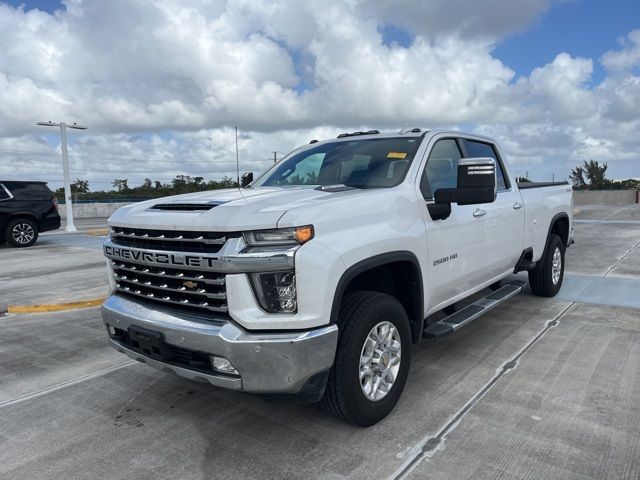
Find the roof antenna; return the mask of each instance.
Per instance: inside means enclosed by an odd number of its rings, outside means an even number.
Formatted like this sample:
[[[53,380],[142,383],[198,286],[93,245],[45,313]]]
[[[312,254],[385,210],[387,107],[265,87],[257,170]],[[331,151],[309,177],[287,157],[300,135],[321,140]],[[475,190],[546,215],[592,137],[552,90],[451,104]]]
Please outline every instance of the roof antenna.
[[[236,125],[235,128],[235,138],[236,160],[236,164],[237,182],[237,186],[239,190],[239,192],[243,199],[244,199],[244,197],[241,186],[240,181],[239,159],[238,146],[238,129]]]
[[[235,128],[235,142],[236,158],[237,182],[239,188],[240,186],[239,163],[238,144],[238,129],[236,125]]]

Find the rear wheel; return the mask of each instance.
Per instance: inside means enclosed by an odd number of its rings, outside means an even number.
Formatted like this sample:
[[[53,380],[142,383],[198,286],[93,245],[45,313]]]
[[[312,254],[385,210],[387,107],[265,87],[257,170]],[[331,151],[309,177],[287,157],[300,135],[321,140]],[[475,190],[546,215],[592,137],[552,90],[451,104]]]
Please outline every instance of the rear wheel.
[[[409,321],[403,306],[392,296],[375,292],[354,292],[342,302],[339,318],[340,335],[334,365],[331,370],[324,396],[321,403],[328,412],[345,421],[362,426],[370,426],[380,421],[392,411],[400,397],[407,379],[410,363],[411,334]]]
[[[532,291],[535,295],[547,297],[552,297],[556,295],[560,289],[562,284],[564,272],[564,258],[565,248],[561,239],[558,235],[552,234],[545,252],[535,268],[529,271],[529,284]]]
[[[24,247],[28,247],[34,244],[38,237],[38,229],[36,223],[30,219],[22,218],[18,218],[10,221],[5,230],[5,239],[11,246],[20,248]]]

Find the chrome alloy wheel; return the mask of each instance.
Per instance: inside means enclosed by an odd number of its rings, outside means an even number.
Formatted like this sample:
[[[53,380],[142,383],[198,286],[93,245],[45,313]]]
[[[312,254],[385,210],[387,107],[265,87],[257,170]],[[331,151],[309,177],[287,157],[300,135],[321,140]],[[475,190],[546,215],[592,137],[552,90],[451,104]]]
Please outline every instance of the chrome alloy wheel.
[[[385,321],[379,323],[372,328],[365,341],[361,352],[359,374],[360,384],[363,392],[368,399],[374,401],[380,400],[386,396],[393,386],[399,372],[401,360],[401,343],[400,334],[392,323]]]
[[[557,285],[560,279],[561,274],[562,270],[562,258],[560,248],[556,247],[553,254],[552,261],[552,281],[554,285]]]
[[[31,242],[35,236],[35,232],[32,226],[27,223],[18,223],[13,227],[12,232],[12,236],[15,241],[20,244],[27,244]]]

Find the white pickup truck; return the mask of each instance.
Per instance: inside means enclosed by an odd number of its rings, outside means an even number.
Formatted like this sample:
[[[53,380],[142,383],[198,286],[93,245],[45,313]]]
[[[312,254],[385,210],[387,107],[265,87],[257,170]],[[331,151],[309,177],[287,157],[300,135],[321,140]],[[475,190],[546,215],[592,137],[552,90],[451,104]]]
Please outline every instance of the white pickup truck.
[[[497,144],[490,138],[452,131],[415,129],[405,133],[357,132],[300,147],[254,181],[251,174],[243,175],[242,188],[193,193],[138,203],[120,209],[109,218],[110,234],[104,242],[112,292],[101,309],[110,343],[118,350],[153,367],[212,385],[272,397],[285,397],[320,402],[332,415],[364,427],[378,422],[394,409],[408,377],[412,343],[444,337],[520,291],[523,285],[504,281],[515,272],[527,270],[533,294],[553,297],[562,285],[565,249],[572,243],[572,189],[565,183],[518,183],[509,175]],[[485,289],[485,296],[473,295]]]

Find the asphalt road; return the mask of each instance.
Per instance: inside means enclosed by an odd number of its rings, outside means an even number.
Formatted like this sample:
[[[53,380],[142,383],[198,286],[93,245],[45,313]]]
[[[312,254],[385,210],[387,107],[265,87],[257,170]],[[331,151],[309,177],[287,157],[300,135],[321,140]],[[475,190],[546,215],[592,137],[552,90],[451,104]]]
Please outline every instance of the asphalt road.
[[[313,404],[269,403],[250,396],[184,380],[135,362],[107,347],[97,308],[64,312],[0,317],[0,479],[134,478],[139,479],[264,478],[340,478],[519,479],[564,478],[640,479],[640,207],[579,207],[575,245],[568,250],[565,284],[555,299],[537,298],[526,291],[438,343],[425,341],[414,347],[409,381],[397,409],[380,424],[365,430],[338,422]],[[16,304],[87,299],[106,292],[106,278],[100,248],[101,238],[80,233],[44,235],[34,249],[16,250],[0,247],[0,302]]]

